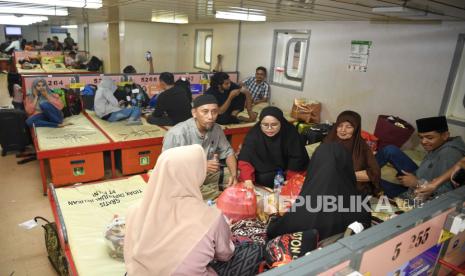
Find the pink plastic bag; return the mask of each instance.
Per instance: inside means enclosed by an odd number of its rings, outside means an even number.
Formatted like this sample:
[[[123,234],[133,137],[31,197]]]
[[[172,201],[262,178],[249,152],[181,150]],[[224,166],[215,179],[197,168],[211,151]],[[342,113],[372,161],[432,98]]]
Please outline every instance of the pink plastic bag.
[[[248,189],[243,186],[243,183],[239,183],[226,189],[223,192],[219,197],[216,204],[219,209],[223,212],[225,216],[232,220],[233,223],[243,219],[250,218],[255,218],[257,209],[257,202],[255,193],[252,189]]]

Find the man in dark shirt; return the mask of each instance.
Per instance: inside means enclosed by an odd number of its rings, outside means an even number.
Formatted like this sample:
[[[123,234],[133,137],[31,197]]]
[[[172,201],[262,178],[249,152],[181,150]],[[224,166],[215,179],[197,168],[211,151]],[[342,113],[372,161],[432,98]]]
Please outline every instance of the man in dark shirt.
[[[174,75],[168,72],[161,73],[159,78],[160,86],[164,91],[159,95],[153,113],[146,119],[150,124],[154,124],[162,126],[171,126],[175,125],[192,117],[191,109],[191,105],[184,89],[178,86],[178,87],[174,85]]]
[[[70,33],[66,33],[66,38],[64,40],[64,45],[63,43],[64,49],[65,50],[73,50],[74,42],[73,38],[71,37]]]
[[[210,88],[204,93],[213,95],[217,100],[219,107],[219,115],[217,119],[217,124],[236,124],[241,121],[246,122],[254,122],[258,115],[252,111],[252,97],[250,93],[247,89],[242,89],[236,84],[231,82],[227,73],[221,72],[216,72],[211,78]],[[246,108],[248,113],[248,118],[236,115]]]

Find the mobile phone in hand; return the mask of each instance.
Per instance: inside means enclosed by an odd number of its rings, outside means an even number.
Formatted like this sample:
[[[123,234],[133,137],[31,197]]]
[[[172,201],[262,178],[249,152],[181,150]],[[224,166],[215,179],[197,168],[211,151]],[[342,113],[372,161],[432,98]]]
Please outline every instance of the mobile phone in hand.
[[[462,186],[463,185],[465,185],[465,169],[462,168],[456,172],[452,177],[452,180]]]
[[[148,50],[145,54],[145,58],[148,62],[152,57],[151,52],[149,51]]]

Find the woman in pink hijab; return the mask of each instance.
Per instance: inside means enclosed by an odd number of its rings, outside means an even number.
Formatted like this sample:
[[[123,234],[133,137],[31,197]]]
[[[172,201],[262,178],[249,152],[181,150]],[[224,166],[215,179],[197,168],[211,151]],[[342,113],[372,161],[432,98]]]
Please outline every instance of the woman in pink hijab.
[[[229,226],[224,217],[217,208],[208,206],[202,199],[200,188],[206,176],[207,166],[206,155],[200,145],[193,145],[169,149],[161,154],[151,175],[143,199],[140,204],[131,208],[127,216],[126,233],[124,247],[124,256],[128,276],[159,275],[218,275],[209,265],[212,260],[227,261],[233,256],[234,246],[231,241],[231,234]]]

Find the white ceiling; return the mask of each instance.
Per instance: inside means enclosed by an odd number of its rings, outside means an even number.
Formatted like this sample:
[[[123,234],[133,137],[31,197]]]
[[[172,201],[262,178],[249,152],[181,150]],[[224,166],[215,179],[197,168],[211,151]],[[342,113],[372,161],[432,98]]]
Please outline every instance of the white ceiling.
[[[267,17],[267,21],[377,21],[422,20],[433,19],[447,21],[465,21],[465,0],[409,0],[405,1],[395,0],[181,0],[103,0],[103,7],[97,10],[87,9],[69,8],[69,17],[50,17],[49,25],[78,24],[86,22],[87,17],[89,22],[115,22],[123,20],[151,22],[152,13],[165,13],[169,15],[187,15],[190,23],[206,23],[231,22],[214,18],[215,11],[240,11],[245,8],[250,9],[262,10]],[[400,7],[399,6],[424,11],[424,16],[413,18],[407,18],[396,15],[386,15],[372,12],[372,8],[377,7]],[[0,1],[0,5],[5,4]]]

